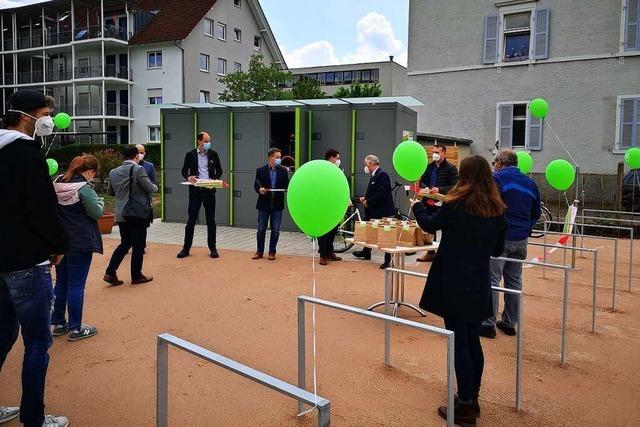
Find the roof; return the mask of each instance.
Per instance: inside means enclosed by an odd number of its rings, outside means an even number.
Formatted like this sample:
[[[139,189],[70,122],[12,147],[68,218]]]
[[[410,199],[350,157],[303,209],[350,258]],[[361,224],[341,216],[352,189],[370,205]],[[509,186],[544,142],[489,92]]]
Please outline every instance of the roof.
[[[326,65],[322,65],[303,67],[290,68],[289,70],[294,74],[310,73],[324,71],[329,71],[334,70],[339,71],[353,69],[367,69],[373,66],[391,65],[406,70],[406,67],[392,60],[386,60],[384,61],[361,62],[355,63],[336,64]]]
[[[154,107],[165,108],[217,108],[221,106],[233,108],[272,107],[286,106],[315,105],[343,105],[347,104],[354,105],[361,105],[368,104],[372,105],[394,103],[410,108],[424,105],[422,102],[410,96],[397,96],[393,97],[357,98],[330,98],[302,100],[266,101],[251,101],[229,102],[195,103],[154,104]]]
[[[129,44],[133,45],[172,41],[185,39],[213,6],[217,0],[180,0],[179,5],[179,12],[176,8],[178,5],[175,0],[138,0],[132,3],[131,9],[142,11],[155,12],[155,14],[143,28],[142,30],[129,40]]]

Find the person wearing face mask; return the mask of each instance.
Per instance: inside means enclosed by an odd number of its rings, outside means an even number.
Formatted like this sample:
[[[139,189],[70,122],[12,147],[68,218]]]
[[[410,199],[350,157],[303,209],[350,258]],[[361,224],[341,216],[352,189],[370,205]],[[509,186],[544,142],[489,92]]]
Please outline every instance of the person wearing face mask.
[[[390,176],[379,167],[379,160],[377,156],[373,155],[366,155],[364,162],[364,172],[370,176],[370,177],[364,197],[360,197],[360,201],[364,207],[364,220],[379,219],[385,217],[392,217],[395,213],[395,206],[393,200]],[[362,258],[367,260],[371,259],[371,248],[364,248],[360,251],[353,251],[355,257]],[[391,254],[385,253],[384,258],[384,263],[379,267],[384,270],[390,266]]]
[[[454,187],[458,180],[458,169],[446,160],[446,146],[434,146],[432,160],[420,180],[420,188],[426,188],[431,193],[437,193],[445,195]],[[439,208],[436,204],[436,200],[425,197],[423,203],[426,209],[429,214],[435,214]],[[429,251],[422,257],[417,258],[417,262],[432,262],[435,256],[435,251]]]
[[[340,261],[343,259],[334,254],[333,241],[337,232],[339,223],[334,228],[323,236],[318,237],[318,242],[320,257],[319,265],[327,265],[329,261]],[[325,154],[325,160],[326,160],[334,164],[339,168],[341,164],[340,153],[334,149],[329,149]]]
[[[145,146],[141,144],[137,144],[136,147],[138,149],[139,157],[139,165],[143,166],[148,176],[152,183],[157,184],[155,174],[155,167],[153,163],[145,159],[146,151]]]
[[[216,189],[199,187],[189,186],[188,220],[185,229],[184,245],[181,251],[177,254],[177,258],[183,258],[188,256],[192,245],[195,226],[202,205],[204,204],[207,228],[207,240],[211,258],[220,258],[216,246],[215,199]],[[183,177],[193,184],[199,179],[220,179],[223,173],[219,157],[216,151],[211,148],[211,136],[205,132],[200,132],[197,136],[197,148],[186,153],[182,172]]]
[[[58,199],[60,217],[64,223],[70,238],[70,248],[60,264],[56,267],[55,302],[52,314],[53,336],[61,336],[69,332],[68,341],[76,341],[94,336],[97,332],[97,328],[82,323],[84,293],[93,253],[103,254],[103,244],[97,221],[102,215],[104,210],[104,202],[96,193],[91,182],[96,177],[99,167],[97,159],[91,155],[76,156],[70,164],[67,172],[56,179],[54,186]],[[68,311],[68,322],[64,315]]]
[[[69,420],[62,416],[56,417],[44,414],[44,400],[47,368],[49,361],[48,350],[52,344],[50,311],[53,298],[51,264],[59,264],[69,246],[67,232],[57,213],[57,200],[45,160],[40,151],[41,144],[33,139],[37,136],[47,136],[53,131],[49,109],[44,94],[34,90],[21,90],[8,97],[8,109],[3,121],[6,128],[0,131],[0,233],[2,237],[0,247],[0,371],[20,332],[24,343],[24,359],[22,369],[22,399],[20,408],[0,406],[0,422],[4,422],[19,416],[22,423],[28,427],[40,427],[47,421],[47,426],[62,427],[69,425]]]
[[[289,181],[289,177],[287,169],[281,165],[281,150],[277,148],[271,148],[268,152],[268,162],[264,167],[257,168],[254,183],[254,188],[258,196],[256,207],[258,211],[257,250],[252,259],[256,260],[263,258],[265,245],[266,231],[268,223],[270,222],[271,229],[268,260],[275,260],[276,256],[276,249],[278,241],[281,221],[284,208],[285,194],[284,190],[288,189]]]

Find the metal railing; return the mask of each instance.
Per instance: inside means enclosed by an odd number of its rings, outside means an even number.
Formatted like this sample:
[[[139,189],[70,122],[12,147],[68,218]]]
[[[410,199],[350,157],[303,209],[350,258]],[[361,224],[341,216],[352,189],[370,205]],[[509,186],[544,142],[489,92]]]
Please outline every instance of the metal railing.
[[[78,116],[89,116],[102,115],[102,105],[75,105],[75,115]]]
[[[72,79],[72,73],[70,69],[59,69],[57,70],[51,70],[47,71],[46,76],[46,80],[49,82],[61,81],[70,80]]]
[[[130,117],[129,106],[128,104],[106,103],[106,116],[113,116]]]
[[[77,27],[73,38],[75,41],[93,39],[102,37],[122,40],[125,41],[128,39],[128,34],[126,28],[113,26],[92,25],[94,26]]]
[[[72,34],[71,30],[58,32],[53,29],[52,30],[48,30],[45,36],[45,42],[47,46],[57,45],[70,43],[72,39]]]
[[[13,39],[9,39],[5,38],[4,40],[3,49],[4,51],[8,51],[13,50]]]
[[[448,395],[447,410],[447,422],[449,427],[454,427],[454,392],[453,388],[454,376],[454,333],[445,329],[432,326],[391,316],[333,302],[307,296],[298,296],[297,300],[298,328],[298,387],[305,390],[306,378],[306,349],[305,320],[305,304],[308,303],[380,320],[385,321],[385,366],[391,366],[390,345],[390,327],[391,323],[407,326],[421,331],[446,337],[447,341],[447,391]],[[385,298],[387,302],[385,306],[385,312],[390,313],[391,285],[390,277],[387,269],[385,284]],[[301,414],[304,408],[303,404],[299,402],[298,410]]]
[[[18,33],[17,42],[17,49],[27,49],[31,48],[40,47],[43,45],[42,32],[40,31],[35,31],[31,34],[28,33],[24,34]]]
[[[40,71],[35,71],[17,72],[17,84],[22,84],[39,83],[43,82],[43,71],[39,70]]]
[[[307,391],[221,355],[169,334],[165,333],[157,336],[157,372],[156,395],[156,427],[164,427],[168,426],[168,346],[170,345],[239,375],[306,404],[313,405],[318,408],[318,417],[317,426],[322,427],[328,427],[330,423],[330,401]]]
[[[123,79],[128,80],[130,79],[130,70],[125,66],[116,65],[112,64],[105,64],[105,77],[111,77]]]
[[[78,66],[74,67],[75,78],[85,78],[102,77],[102,65],[96,66]]]

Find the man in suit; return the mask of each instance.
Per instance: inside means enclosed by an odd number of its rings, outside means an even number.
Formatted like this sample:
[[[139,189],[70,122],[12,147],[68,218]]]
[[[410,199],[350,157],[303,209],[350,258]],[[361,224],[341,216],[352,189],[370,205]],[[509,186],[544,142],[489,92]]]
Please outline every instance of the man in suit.
[[[145,146],[141,144],[137,144],[136,147],[139,153],[139,165],[143,166],[148,176],[152,183],[156,184],[155,167],[153,163],[143,159],[145,158],[146,152]]]
[[[365,220],[378,219],[385,217],[392,217],[395,213],[395,208],[393,200],[390,176],[379,167],[379,158],[374,155],[366,155],[364,162],[364,170],[370,177],[364,197],[360,197],[360,201],[364,207]],[[371,248],[364,248],[360,251],[354,251],[353,255],[367,260],[371,259]],[[391,257],[389,253],[385,253],[384,262],[379,268],[385,269],[390,266]]]
[[[254,188],[258,195],[256,207],[258,214],[257,250],[252,259],[256,260],[263,258],[267,225],[270,221],[271,229],[268,260],[275,260],[276,254],[276,248],[278,240],[281,221],[284,208],[285,192],[289,184],[289,178],[287,169],[281,165],[281,150],[277,148],[271,148],[268,152],[268,163],[264,166],[257,169],[254,184]]]
[[[195,226],[200,210],[200,206],[204,204],[207,228],[207,239],[211,258],[219,258],[216,245],[215,200],[216,189],[203,188],[190,185],[189,191],[188,220],[185,229],[185,235],[183,249],[177,254],[177,258],[183,258],[188,256],[192,245]],[[198,179],[219,179],[222,175],[222,169],[218,154],[211,147],[211,136],[205,132],[200,132],[197,137],[197,148],[186,153],[181,175],[191,183],[196,183]]]
[[[152,193],[158,191],[158,187],[150,181],[143,167],[139,165],[139,156],[138,149],[134,146],[129,146],[123,151],[124,163],[120,166],[110,171],[109,176],[109,192],[116,197],[115,220],[118,224],[121,237],[121,243],[114,251],[102,280],[114,286],[122,285],[123,281],[118,279],[117,270],[126,254],[131,248],[131,277],[133,285],[146,283],[153,280],[153,276],[145,276],[142,272],[144,249],[146,245],[147,229],[153,218],[151,217],[147,220],[128,218],[124,218],[123,210],[130,198],[142,204],[151,207]]]
[[[323,236],[318,237],[318,242],[320,257],[319,265],[327,265],[329,261],[339,261],[343,260],[334,253],[333,242],[339,226],[337,223],[334,228]],[[341,163],[340,157],[340,153],[333,148],[326,151],[324,159],[334,164],[339,168]]]

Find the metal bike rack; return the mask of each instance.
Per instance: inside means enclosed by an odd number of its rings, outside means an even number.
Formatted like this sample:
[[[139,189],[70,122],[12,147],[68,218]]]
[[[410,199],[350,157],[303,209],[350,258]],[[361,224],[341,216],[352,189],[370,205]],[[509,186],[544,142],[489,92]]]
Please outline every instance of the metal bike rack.
[[[586,208],[581,211],[584,212],[601,213],[614,214],[632,216],[640,216],[640,212],[632,212],[620,211],[610,210],[594,209],[590,209]]]
[[[330,401],[300,388],[211,351],[165,332],[157,337],[157,375],[156,396],[157,400],[156,413],[156,427],[166,427],[168,422],[168,346],[170,345],[214,364],[292,398],[310,405],[315,405],[318,410],[318,427],[330,427]]]
[[[447,425],[450,427],[454,426],[454,352],[454,333],[448,330],[412,321],[394,317],[387,314],[383,314],[316,298],[307,296],[298,296],[297,300],[298,320],[298,387],[304,390],[306,381],[306,369],[305,304],[308,303],[370,318],[381,320],[385,322],[385,366],[391,366],[390,345],[390,325],[393,323],[413,328],[421,331],[446,337],[447,341],[447,393],[448,397],[447,408]],[[390,280],[385,280],[385,312],[390,313],[391,286]],[[303,403],[299,399],[298,408],[299,412],[303,411]]]

